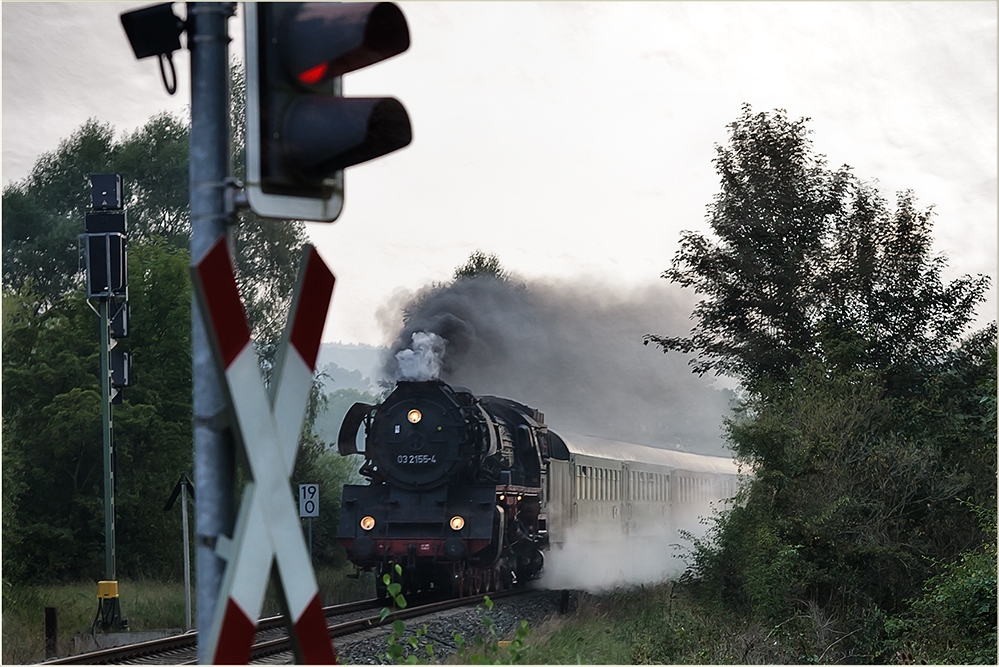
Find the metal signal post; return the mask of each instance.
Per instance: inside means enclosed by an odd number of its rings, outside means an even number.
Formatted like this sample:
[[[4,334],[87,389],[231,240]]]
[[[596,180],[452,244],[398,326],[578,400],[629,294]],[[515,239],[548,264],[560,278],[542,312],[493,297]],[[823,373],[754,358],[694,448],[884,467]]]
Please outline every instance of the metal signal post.
[[[128,336],[127,263],[127,248],[125,232],[126,217],[122,197],[122,177],[117,174],[91,175],[93,210],[85,215],[85,232],[80,238],[85,242],[87,297],[97,299],[100,305],[95,309],[100,319],[100,369],[102,404],[105,526],[105,556],[106,578],[98,583],[98,610],[93,625],[105,631],[127,628],[127,621],[122,619],[117,587],[116,566],[115,517],[116,462],[113,436],[112,405],[121,403],[121,389],[130,384],[131,369],[130,358],[126,352],[113,352],[117,339]]]

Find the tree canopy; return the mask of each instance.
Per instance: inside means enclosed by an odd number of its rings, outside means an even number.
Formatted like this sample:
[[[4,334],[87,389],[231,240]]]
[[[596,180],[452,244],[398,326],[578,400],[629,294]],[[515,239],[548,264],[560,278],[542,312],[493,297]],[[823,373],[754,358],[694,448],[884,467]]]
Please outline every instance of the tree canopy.
[[[831,171],[808,139],[807,119],[790,121],[784,112],[756,113],[746,106],[714,160],[722,187],[707,211],[713,236],[686,231],[665,278],[700,293],[690,336],[646,336],[645,343],[693,355],[693,371],[731,374],[743,385],[743,401],[727,425],[729,445],[750,474],[731,509],[717,514],[707,538],[693,541],[692,570],[704,587],[728,602],[776,624],[775,638],[789,642],[818,631],[828,638],[821,654],[846,662],[894,661],[899,654],[926,661],[995,661],[995,518],[981,520],[996,503],[996,325],[967,333],[991,280],[985,276],[964,276],[947,283],[941,276],[947,260],[932,253],[932,208],[919,210],[913,192],[899,193],[894,208],[845,166]],[[819,631],[816,614],[832,620]]]
[[[746,105],[741,118],[729,125],[730,144],[718,147],[714,162],[722,187],[709,207],[708,221],[715,238],[694,232],[683,232],[679,250],[663,277],[705,296],[694,309],[696,324],[688,337],[646,336],[646,341],[664,349],[697,355],[692,365],[696,373],[716,372],[738,377],[749,392],[757,391],[768,383],[788,382],[793,370],[814,359],[866,369],[911,368],[950,350],[967,328],[990,283],[987,276],[965,276],[946,285],[940,274],[947,260],[932,254],[932,209],[918,210],[913,192],[900,192],[894,211],[872,185],[860,181],[847,166],[830,171],[823,156],[813,153],[806,119],[791,122],[783,111],[756,114]]]
[[[129,259],[130,336],[118,342],[133,358],[133,385],[124,390],[124,402],[114,408],[114,435],[118,470],[117,505],[118,568],[124,574],[176,574],[182,560],[175,545],[180,513],[164,514],[161,509],[180,472],[192,470],[189,238],[189,125],[165,113],[118,139],[111,125],[90,119],[53,151],[40,157],[27,177],[3,188],[3,544],[4,578],[29,581],[98,576],[103,568],[103,447],[99,367],[99,321],[85,299],[78,241],[91,200],[90,174],[119,173],[123,176]],[[268,221],[244,210],[232,231],[237,280],[266,373],[282,335],[306,235],[303,222]],[[336,485],[342,476],[325,446],[311,434],[311,420],[294,478]],[[335,530],[318,529],[316,542],[335,560]],[[334,490],[323,494],[326,518],[335,518],[339,498]],[[237,121],[242,113],[241,85],[233,95],[232,116]],[[323,404],[316,385],[310,415],[312,422]],[[238,156],[243,150],[239,131],[232,142]]]

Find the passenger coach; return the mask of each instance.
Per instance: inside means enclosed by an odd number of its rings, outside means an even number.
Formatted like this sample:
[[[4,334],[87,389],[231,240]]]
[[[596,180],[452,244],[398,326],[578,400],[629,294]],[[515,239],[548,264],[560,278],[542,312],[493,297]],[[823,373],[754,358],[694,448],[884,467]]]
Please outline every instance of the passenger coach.
[[[675,534],[679,521],[698,512],[704,513],[710,504],[733,498],[737,490],[739,470],[731,458],[707,456],[587,436],[551,432],[551,457],[546,483],[550,541],[557,545],[564,544],[568,529],[578,525],[595,530],[594,539],[605,539],[615,530],[628,537],[661,537]]]

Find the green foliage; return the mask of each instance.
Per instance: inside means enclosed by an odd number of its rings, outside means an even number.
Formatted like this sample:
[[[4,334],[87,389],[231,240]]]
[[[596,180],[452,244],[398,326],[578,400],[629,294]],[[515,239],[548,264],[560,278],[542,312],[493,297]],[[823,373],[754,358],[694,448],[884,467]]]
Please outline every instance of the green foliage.
[[[903,374],[924,356],[944,353],[968,325],[990,282],[986,276],[965,276],[945,286],[940,275],[946,260],[931,256],[931,210],[918,211],[912,193],[902,193],[893,212],[872,186],[860,182],[845,166],[835,171],[827,170],[824,156],[813,154],[805,119],[790,121],[783,111],[754,114],[747,104],[740,119],[730,124],[730,144],[717,149],[716,166],[722,189],[709,209],[708,221],[717,239],[684,231],[679,249],[664,277],[705,296],[693,310],[697,322],[689,337],[647,336],[645,340],[664,349],[697,355],[692,366],[699,375],[710,371],[737,376],[749,392],[761,392],[774,383],[788,383],[793,370],[815,359],[862,369],[874,368]]]
[[[906,612],[885,622],[886,635],[897,656],[910,662],[936,664],[996,664],[997,595],[996,511],[994,505],[987,508],[965,504],[979,517],[984,529],[992,539],[969,551],[962,553],[958,559],[943,565],[942,570],[923,585],[921,597],[914,599]]]
[[[957,621],[927,618],[930,606],[910,601],[931,593],[951,600],[964,619],[990,633],[994,657],[995,625],[982,626],[975,600],[995,599],[995,577],[970,566],[979,550],[995,544],[995,532],[982,529],[969,505],[996,505],[996,324],[962,339],[990,279],[965,276],[945,285],[941,277],[945,259],[931,256],[931,210],[918,211],[912,193],[902,193],[893,212],[872,187],[859,182],[845,167],[833,173],[811,149],[804,120],[790,122],[782,112],[755,114],[746,106],[742,117],[730,126],[731,140],[714,161],[723,183],[708,216],[717,240],[686,232],[666,277],[706,296],[695,308],[696,325],[688,338],[646,337],[665,350],[695,354],[694,372],[723,372],[737,377],[745,390],[741,406],[727,424],[730,446],[752,473],[733,507],[715,517],[706,538],[692,541],[691,570],[702,591],[785,632],[822,615],[842,638],[835,649],[840,655],[875,660],[889,656],[885,627],[913,629],[894,619],[908,610],[933,627],[956,631]],[[826,649],[790,657],[795,663],[821,658]]]
[[[36,162],[29,176],[4,188],[2,237],[4,313],[3,360],[3,559],[5,576],[34,581],[103,576],[103,476],[98,321],[84,298],[78,245],[84,214],[91,206],[90,174],[122,173],[125,201],[128,217],[131,335],[117,344],[133,356],[133,385],[124,391],[124,403],[113,410],[118,479],[116,491],[118,566],[124,576],[152,572],[169,576],[180,571],[179,514],[160,511],[180,472],[192,470],[189,238],[189,126],[182,120],[162,113],[137,130],[117,139],[111,126],[92,119]],[[264,221],[244,211],[233,235],[237,278],[257,345],[265,378],[269,378],[291,300],[305,236],[304,223]],[[314,535],[326,562],[335,563],[343,557],[333,534],[339,503],[339,485],[349,475],[310,433],[321,399],[315,394],[296,476],[323,484],[324,524]],[[242,98],[236,95],[232,114],[240,118]]]
[[[90,174],[120,172],[124,177],[130,247],[159,237],[178,247],[186,247],[189,234],[188,195],[188,127],[177,118],[163,114],[154,117],[143,127],[115,142],[112,126],[90,119],[55,150],[40,157],[28,177],[3,189],[3,285],[15,291],[24,292],[26,288],[37,297],[36,309],[46,307],[75,288],[83,279],[79,267],[77,235],[83,232],[83,215],[91,206]]]
[[[497,255],[493,254],[487,255],[479,249],[471,253],[467,261],[456,269],[453,277],[455,281],[483,276],[503,281],[508,280],[509,274],[502,267]]]
[[[738,455],[755,463],[755,478],[742,490],[736,506],[718,517],[706,540],[695,542],[693,571],[722,598],[741,601],[764,616],[778,621],[797,613],[808,600],[839,612],[873,605],[889,612],[897,611],[934,571],[934,559],[953,560],[961,550],[987,540],[967,506],[955,499],[960,495],[995,499],[995,435],[981,427],[989,422],[974,394],[965,403],[978,409],[970,413],[930,411],[933,424],[927,424],[867,374],[829,375],[815,365],[795,375],[794,388],[763,398],[749,398],[740,415],[729,422],[729,435]],[[988,355],[964,371],[971,376],[986,372],[994,363]],[[960,437],[948,433],[960,429]]]
[[[521,620],[515,632],[514,640],[500,641],[492,616],[483,612],[481,618],[485,631],[473,637],[470,644],[461,633],[454,633],[453,639],[461,664],[512,664],[520,662],[528,650],[526,641],[530,631],[526,620]],[[384,656],[389,664],[427,664],[435,660],[434,640],[427,635],[427,625],[423,625],[407,637],[407,625],[399,619],[392,621],[392,631],[387,640],[388,649]],[[397,609],[405,609],[408,603],[402,593],[402,586],[398,581],[402,576],[402,568],[397,563],[394,567],[394,575],[387,573],[381,576],[389,598]],[[487,612],[493,609],[494,603],[488,595],[483,597]],[[392,612],[388,607],[381,609],[380,617],[383,623]],[[421,644],[426,657],[420,657]]]
[[[392,631],[387,640],[388,649],[383,657],[391,664],[428,664],[434,657],[433,642],[425,643],[424,648],[427,658],[419,657],[420,640],[426,636],[426,625],[421,626],[410,636],[406,638],[407,630],[406,624],[402,620],[396,619],[391,624]],[[408,604],[402,593],[402,586],[399,582],[402,577],[402,569],[399,564],[395,564],[393,574],[386,573],[381,576],[387,594],[396,609],[405,609]],[[381,610],[380,619],[383,623],[391,612],[387,607]]]
[[[523,659],[531,664],[799,664],[852,662],[851,655],[842,651],[844,634],[836,630],[831,619],[815,607],[808,607],[778,626],[762,624],[757,619],[698,593],[699,583],[673,582],[614,591],[599,595],[582,595],[576,612],[573,616],[550,619],[539,631]]]
[[[38,315],[14,318],[5,328],[3,342],[4,442],[14,465],[21,468],[9,502],[18,509],[15,521],[4,523],[4,573],[19,572],[33,580],[99,577],[103,564],[103,445],[99,371],[98,319],[79,292],[60,298]],[[179,512],[169,516],[160,511],[180,471],[191,471],[189,290],[186,253],[161,242],[134,246],[131,255],[132,335],[120,343],[133,354],[136,382],[114,414],[118,477],[117,504],[118,567],[122,573],[177,572],[181,561],[176,536],[180,533]]]
[[[520,662],[528,651],[527,639],[530,634],[529,623],[522,619],[517,626],[512,640],[500,641],[492,616],[488,612],[494,608],[494,603],[488,595],[483,600],[486,610],[480,615],[484,630],[473,637],[470,644],[460,633],[455,633],[453,637],[457,650],[457,654],[462,664],[512,664]]]

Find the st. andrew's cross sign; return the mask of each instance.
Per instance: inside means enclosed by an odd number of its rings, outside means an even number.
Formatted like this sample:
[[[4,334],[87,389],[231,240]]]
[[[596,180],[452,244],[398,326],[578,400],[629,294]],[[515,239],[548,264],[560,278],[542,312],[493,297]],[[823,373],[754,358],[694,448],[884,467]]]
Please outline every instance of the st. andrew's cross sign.
[[[191,272],[204,319],[209,324],[214,355],[225,380],[226,391],[235,421],[234,431],[245,452],[252,481],[246,484],[232,540],[221,537],[216,550],[227,563],[206,652],[215,664],[247,664],[272,565],[275,561],[287,612],[286,621],[298,664],[335,664],[337,656],[328,632],[312,565],[300,525],[289,481],[293,470],[325,321],[336,279],[312,246],[306,246],[285,334],[277,356],[269,393],[264,386],[244,309],[235,280],[232,262],[224,238],[220,238]]]

